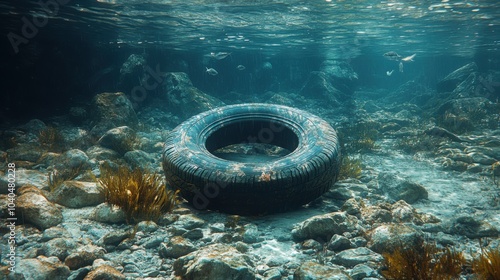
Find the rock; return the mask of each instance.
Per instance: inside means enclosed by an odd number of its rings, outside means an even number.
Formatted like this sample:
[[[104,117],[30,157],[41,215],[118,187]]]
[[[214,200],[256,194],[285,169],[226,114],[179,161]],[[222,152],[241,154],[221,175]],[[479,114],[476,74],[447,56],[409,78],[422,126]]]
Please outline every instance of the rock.
[[[191,240],[195,240],[203,238],[203,233],[202,229],[197,228],[197,229],[190,230],[182,235],[185,238],[187,238]]]
[[[308,79],[304,85],[298,93],[303,96],[308,98],[324,100],[333,106],[340,106],[350,100],[351,100],[350,96],[342,92],[336,88],[332,83],[327,75],[323,72],[316,71],[312,71],[309,75]]]
[[[459,127],[455,127],[460,125],[460,118],[464,118],[468,120],[473,123],[479,123],[484,120],[481,118],[478,119],[473,117],[482,111],[484,115],[488,115],[489,113],[494,114],[494,110],[490,111],[490,108],[493,109],[492,102],[486,98],[482,97],[473,97],[467,98],[452,99],[445,102],[436,109],[435,114],[436,117],[445,120],[450,116],[455,116],[456,121],[453,125],[456,131],[464,130]],[[462,121],[463,125],[468,124]]]
[[[382,207],[376,206],[368,206],[362,209],[362,216],[366,222],[370,224],[377,223],[387,223],[392,221],[392,214],[389,210],[381,208]]]
[[[131,54],[127,59],[122,65],[120,69],[120,73],[121,75],[130,74],[134,72],[134,70],[138,69],[142,70],[142,69],[146,63],[146,59],[141,55],[135,54]]]
[[[119,154],[124,154],[129,151],[133,150],[134,140],[135,142],[136,133],[133,129],[127,126],[119,126],[121,127],[116,127],[109,130],[98,140],[98,144],[106,148],[113,150]]]
[[[103,236],[100,240],[100,243],[102,243],[102,245],[111,245],[115,246],[127,238],[129,238],[133,235],[133,231],[131,230],[116,230],[109,232]]]
[[[88,156],[82,151],[78,149],[72,149],[65,152],[59,157],[57,158],[53,168],[55,170],[57,170],[57,175],[61,178],[65,178],[74,179],[77,175],[81,174],[90,168],[90,162]]]
[[[433,128],[426,129],[424,132],[425,135],[433,136],[437,137],[441,137],[449,139],[452,141],[459,142],[465,142],[465,140],[464,140],[455,134],[443,128],[439,127],[431,127]]]
[[[41,236],[40,242],[46,242],[55,238],[59,238],[62,237],[67,238],[71,237],[70,233],[64,228],[59,226],[55,227],[52,227],[47,229],[43,231],[42,238]]]
[[[347,267],[353,267],[360,264],[370,263],[381,263],[384,259],[381,255],[365,247],[358,247],[360,248],[348,249],[343,251],[335,255],[335,256],[332,260],[333,263]]]
[[[104,202],[104,195],[100,191],[96,183],[91,182],[69,181],[64,181],[61,185],[54,190],[50,195],[50,199],[54,202],[67,207],[74,208],[80,208],[88,206],[94,206]]]
[[[126,221],[126,215],[124,211],[120,208],[119,207],[110,205],[106,203],[102,203],[95,207],[95,208],[92,215],[93,220],[98,222],[109,223],[122,223]]]
[[[132,128],[137,128],[138,120],[136,114],[130,101],[121,91],[116,93],[102,93],[95,96],[92,101],[91,110],[92,122],[94,126],[91,131],[91,134],[97,137],[101,137],[107,130],[117,127],[124,126],[128,126]]]
[[[194,87],[187,74],[182,72],[171,72],[166,74],[163,84],[165,92],[165,97],[167,100],[167,107],[174,113],[184,119],[186,119],[201,112],[225,105],[223,102],[216,98],[204,93],[195,87]]]
[[[120,158],[120,154],[113,150],[99,146],[92,146],[86,150],[86,153],[90,159],[93,159],[98,161],[109,160],[115,160],[119,158]]]
[[[92,270],[84,279],[85,280],[99,280],[103,279],[110,280],[125,280],[126,278],[125,276],[116,269],[111,266],[107,265],[102,265]]]
[[[137,228],[136,228],[138,232],[142,232],[149,233],[155,232],[158,228],[158,226],[155,222],[151,221],[142,221],[137,224]]]
[[[47,256],[56,256],[59,260],[63,261],[68,255],[72,253],[76,247],[76,243],[70,238],[55,238],[43,244],[40,250],[40,254]]]
[[[470,238],[474,239],[488,237],[499,237],[499,231],[494,227],[486,221],[480,220],[474,217],[467,216],[463,216],[456,219],[453,223],[448,233],[453,234],[457,234],[464,235]]]
[[[57,257],[50,257],[40,256],[36,258],[25,258],[27,259],[20,258],[16,266],[15,271],[10,274],[8,279],[19,279],[42,280],[48,279],[55,280],[66,280],[70,274],[69,268],[60,262]]]
[[[404,200],[400,200],[392,205],[391,208],[392,222],[397,223],[410,223],[412,222],[416,224],[423,224],[423,222],[420,218],[414,207],[409,204],[405,201]]]
[[[20,194],[17,198],[17,210],[27,223],[30,223],[42,229],[46,229],[57,225],[63,221],[62,211],[44,197],[38,189]],[[23,187],[18,190],[18,192],[22,192]]]
[[[359,202],[354,198],[348,198],[350,199],[346,200],[341,209],[350,215],[357,215],[361,213],[361,206]]]
[[[328,214],[320,215],[312,217],[296,225],[292,231],[292,237],[297,241],[301,241],[307,239],[328,240],[335,234],[341,234],[345,232],[354,232],[359,231],[358,220],[355,216],[348,215],[344,212],[334,212]]]
[[[130,151],[125,153],[124,158],[127,163],[133,168],[140,168],[143,170],[154,170],[158,165],[155,161],[155,157],[152,155],[140,150],[133,150],[135,151]]]
[[[377,277],[379,276],[375,270],[369,266],[368,266],[364,264],[358,264],[350,271],[349,275],[355,280],[362,280],[367,278],[368,277]],[[376,278],[374,279],[378,279],[380,278]]]
[[[320,67],[320,71],[324,72],[328,77],[334,86],[338,89],[344,93],[348,95],[352,95],[355,90],[359,80],[358,75],[347,61],[339,60],[325,60]]]
[[[316,252],[322,250],[323,246],[317,241],[313,239],[308,239],[301,243],[301,249],[306,250],[311,250],[314,252]]]
[[[159,253],[161,257],[166,258],[178,258],[182,256],[186,255],[196,250],[194,246],[187,240],[182,237],[178,236],[174,236],[166,243],[162,243],[160,246]]]
[[[402,178],[397,175],[386,172],[381,172],[378,176],[378,182],[380,190],[388,196],[388,198],[392,199],[396,201],[403,200],[409,203],[413,203],[421,199],[428,199],[428,193],[424,186],[417,183],[412,182],[406,179]]]
[[[68,114],[70,121],[77,125],[80,125],[84,123],[88,118],[88,114],[87,110],[83,107],[77,106],[73,106],[75,107],[70,107]]]
[[[381,254],[384,253],[391,253],[397,248],[401,247],[402,245],[407,246],[416,246],[423,243],[424,237],[422,232],[407,225],[403,224],[389,224],[387,225],[382,225],[369,232],[369,239],[367,247],[376,252]]]
[[[46,125],[42,120],[38,119],[31,119],[26,123],[20,126],[19,127],[20,130],[35,134],[36,135],[37,135],[44,129],[48,127]]]
[[[341,251],[352,248],[351,241],[350,243],[349,239],[344,236],[336,234],[334,235],[333,235],[328,244],[328,249],[332,251]]]
[[[20,161],[37,162],[41,157],[45,151],[38,145],[31,143],[21,143],[12,148],[11,148],[6,151],[8,156],[8,162],[16,161]]]
[[[234,279],[240,279],[244,280],[249,279],[255,279],[255,275],[253,269],[254,265],[249,257],[239,252],[233,247],[221,244],[211,244],[199,250],[179,258],[175,261],[173,266],[175,275],[187,280]]]
[[[91,267],[89,266],[85,267],[83,267],[72,271],[70,275],[67,279],[68,280],[79,280],[84,279],[87,274],[91,271]]]
[[[264,276],[263,280],[280,280],[282,279],[282,275],[279,269],[275,268],[273,268],[264,272],[263,275]]]
[[[258,241],[259,233],[258,228],[256,225],[252,224],[247,224],[244,226],[244,230],[245,230],[242,237],[243,237],[243,242],[250,244],[254,243]]]
[[[192,214],[189,214],[185,215],[181,215],[177,221],[175,223],[176,226],[189,230],[197,228],[199,228],[205,224],[205,221],[199,218]]]
[[[474,62],[467,64],[459,68],[447,75],[444,79],[440,80],[437,84],[437,91],[440,92],[452,92],[460,82],[464,81],[470,74],[477,71],[478,70],[477,66],[475,62]]]
[[[38,171],[34,170],[22,169],[16,169],[15,175],[16,175],[15,185],[18,190],[23,186],[28,185],[32,186],[36,188],[41,189],[47,185],[47,175]],[[6,173],[2,177],[0,173],[0,194],[8,194],[8,174]]]
[[[78,269],[87,266],[92,265],[95,259],[103,258],[106,252],[103,248],[93,245],[84,245],[86,246],[79,247],[76,251],[67,256],[64,262],[66,266],[67,266],[72,270]]]
[[[338,267],[335,267],[324,265],[310,261],[307,261],[302,264],[295,271],[293,275],[293,280],[310,280],[314,279],[331,280],[352,280],[343,270]]]

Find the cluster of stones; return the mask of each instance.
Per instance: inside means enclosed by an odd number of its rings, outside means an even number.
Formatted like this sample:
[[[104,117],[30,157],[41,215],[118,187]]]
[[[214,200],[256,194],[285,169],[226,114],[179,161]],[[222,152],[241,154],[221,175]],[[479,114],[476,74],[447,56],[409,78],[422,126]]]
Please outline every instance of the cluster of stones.
[[[400,244],[415,244],[430,237],[442,246],[461,246],[460,238],[498,237],[498,229],[475,215],[459,216],[443,221],[434,216],[416,211],[411,204],[428,199],[427,187],[391,173],[365,174],[362,180],[346,180],[337,183],[335,188],[326,193],[305,219],[298,213],[289,215],[238,219],[221,213],[199,212],[181,207],[163,216],[156,222],[146,221],[127,226],[123,211],[106,203],[92,174],[99,174],[98,164],[106,161],[144,168],[160,173],[159,157],[165,128],[159,125],[164,119],[170,127],[190,115],[224,104],[194,88],[185,73],[167,73],[165,77],[165,99],[172,108],[188,108],[193,111],[182,110],[173,115],[153,109],[137,115],[132,104],[124,93],[103,93],[95,97],[89,110],[91,117],[88,123],[79,116],[86,116],[86,108],[73,108],[70,119],[88,126],[87,130],[71,126],[60,131],[67,146],[74,147],[61,153],[51,151],[37,141],[37,136],[46,126],[41,120],[33,120],[24,125],[2,132],[2,138],[14,141],[11,148],[0,152],[0,157],[17,165],[17,193],[16,207],[23,224],[17,227],[17,267],[12,279],[126,279],[149,278],[168,279],[176,276],[185,279],[380,279],[384,253],[389,253]],[[485,136],[464,141],[453,141],[441,147],[436,160],[452,170],[483,172],[500,159],[500,143]],[[351,92],[358,76],[344,64],[325,63],[321,72],[312,73],[308,82],[297,97],[315,92],[321,100],[327,95],[333,104]],[[445,90],[455,86],[457,95],[466,92],[464,83],[475,72],[472,65],[459,70],[470,74],[453,74],[439,87]],[[389,119],[397,124],[392,130],[410,123],[406,118],[419,110],[408,106]],[[0,179],[0,217],[5,218],[6,187],[7,177],[2,175]],[[50,181],[57,177],[72,179],[60,183],[51,190]],[[378,105],[366,103],[364,110],[378,112]],[[139,119],[145,119],[153,125],[145,132]],[[287,102],[287,98],[278,94],[270,98]],[[6,264],[2,263],[1,273],[7,272]],[[330,84],[336,80],[337,89]],[[4,251],[6,244],[1,244],[0,249]],[[287,219],[291,222],[276,222]]]

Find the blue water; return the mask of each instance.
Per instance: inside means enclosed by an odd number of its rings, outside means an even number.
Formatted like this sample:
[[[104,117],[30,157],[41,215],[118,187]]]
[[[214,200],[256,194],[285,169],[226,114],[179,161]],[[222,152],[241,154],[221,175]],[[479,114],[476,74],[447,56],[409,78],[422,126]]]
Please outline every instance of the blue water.
[[[225,96],[234,91],[257,96],[268,91],[297,91],[304,83],[310,71],[317,70],[324,60],[343,60],[349,62],[358,75],[361,87],[395,88],[407,81],[418,78],[431,86],[454,69],[472,61],[477,63],[481,71],[499,68],[500,46],[500,5],[498,1],[304,1],[295,0],[283,1],[256,0],[252,1],[193,1],[163,0],[141,1],[116,0],[80,1],[61,0],[29,1],[2,1],[0,7],[2,22],[2,65],[0,74],[5,81],[1,102],[3,114],[26,116],[26,112],[45,115],[54,115],[66,112],[69,106],[82,102],[103,91],[126,91],[131,89],[118,87],[121,66],[130,54],[145,54],[151,68],[163,71],[186,71],[196,87],[212,95]],[[390,50],[404,56],[416,54],[415,61],[400,74],[396,62],[387,60],[382,55]],[[231,52],[230,56],[221,61],[206,58],[211,52]],[[219,75],[215,78],[205,74],[206,67],[217,69]],[[24,34],[26,21],[39,27]],[[8,34],[20,36],[13,43]],[[235,70],[238,65],[246,66],[244,71]],[[395,70],[394,75],[388,77],[385,72]],[[41,109],[40,101],[47,105]]]

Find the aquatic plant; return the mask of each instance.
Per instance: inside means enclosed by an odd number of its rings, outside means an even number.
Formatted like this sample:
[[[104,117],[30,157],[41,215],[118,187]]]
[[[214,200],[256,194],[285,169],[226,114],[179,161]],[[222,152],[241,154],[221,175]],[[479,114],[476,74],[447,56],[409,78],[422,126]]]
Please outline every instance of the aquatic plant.
[[[370,151],[379,148],[376,144],[376,140],[378,139],[380,124],[372,121],[365,122],[361,122],[353,124],[349,124],[344,127],[338,129],[339,138],[341,139],[341,143],[343,143],[345,151],[349,153],[362,152]]]
[[[145,220],[157,221],[162,214],[171,211],[178,202],[178,191],[166,190],[166,187],[160,175],[152,173],[148,173],[138,168],[131,170],[128,167],[122,166],[115,170],[106,164],[100,167],[101,175],[98,180],[107,203],[117,206],[124,210],[128,222],[137,222]]]
[[[435,280],[458,279],[463,267],[466,263],[465,259],[462,253],[449,248],[443,249],[438,249],[435,244],[423,242],[408,246],[400,245],[391,253],[382,254],[385,259],[386,269],[381,272],[383,276],[389,279],[405,280],[406,279],[411,280],[415,279],[422,280]]]
[[[39,132],[38,139],[40,144],[48,149],[48,150],[53,151],[58,151],[63,149],[64,147],[64,139],[59,129],[56,128],[51,126],[47,126]]]
[[[342,159],[338,178],[339,180],[343,180],[349,178],[360,178],[362,169],[361,165],[361,161],[360,159],[356,159],[348,155],[344,155]]]
[[[395,146],[406,153],[413,154],[417,152],[426,152],[433,153],[437,152],[441,144],[447,140],[440,138],[434,137],[423,134],[418,135],[402,137],[396,141]]]
[[[472,267],[473,271],[480,279],[489,280],[500,280],[500,248],[492,249],[486,249],[481,246],[481,253],[478,258],[474,259],[472,263]]]

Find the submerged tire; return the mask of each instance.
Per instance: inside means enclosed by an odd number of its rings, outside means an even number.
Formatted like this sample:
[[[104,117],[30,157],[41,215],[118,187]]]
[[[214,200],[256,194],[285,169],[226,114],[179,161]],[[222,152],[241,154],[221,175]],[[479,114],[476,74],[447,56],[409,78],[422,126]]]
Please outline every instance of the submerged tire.
[[[180,190],[181,195],[198,209],[208,208],[234,214],[247,215],[265,214],[285,211],[308,203],[326,192],[336,181],[340,165],[340,149],[336,132],[327,122],[314,115],[298,109],[278,105],[262,104],[241,104],[221,107],[200,114],[190,118],[171,131],[167,137],[162,157],[163,168],[169,185]],[[215,155],[216,150],[234,144],[246,143],[259,143],[273,145],[286,149],[291,152],[283,156],[263,161],[228,160]]]

